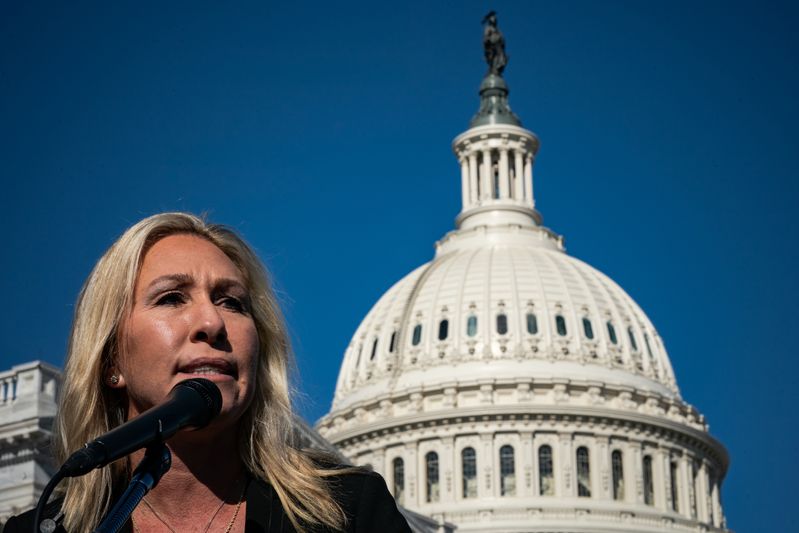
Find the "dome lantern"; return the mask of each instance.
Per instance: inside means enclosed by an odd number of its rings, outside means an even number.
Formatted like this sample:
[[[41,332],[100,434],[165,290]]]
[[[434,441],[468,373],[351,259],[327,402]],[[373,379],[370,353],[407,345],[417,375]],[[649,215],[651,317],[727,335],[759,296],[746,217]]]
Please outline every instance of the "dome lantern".
[[[484,18],[485,27],[483,40],[486,60],[489,68],[480,85],[480,108],[470,122],[470,128],[455,139],[451,145],[461,165],[462,197],[462,210],[455,222],[459,228],[513,224],[524,226],[539,226],[542,221],[541,215],[536,211],[533,193],[532,169],[539,144],[538,138],[531,132],[523,128],[519,119],[511,110],[508,101],[509,88],[501,75],[508,61],[504,48],[504,38],[497,27],[496,13],[492,12]]]

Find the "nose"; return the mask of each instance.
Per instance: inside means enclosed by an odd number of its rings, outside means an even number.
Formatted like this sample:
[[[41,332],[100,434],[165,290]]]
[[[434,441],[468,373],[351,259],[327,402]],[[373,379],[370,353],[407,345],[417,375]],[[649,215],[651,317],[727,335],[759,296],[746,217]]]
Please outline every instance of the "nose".
[[[227,340],[227,333],[225,323],[223,317],[216,306],[210,300],[196,304],[194,316],[192,318],[192,326],[190,336],[191,342],[204,342],[213,346],[217,346],[225,344]]]

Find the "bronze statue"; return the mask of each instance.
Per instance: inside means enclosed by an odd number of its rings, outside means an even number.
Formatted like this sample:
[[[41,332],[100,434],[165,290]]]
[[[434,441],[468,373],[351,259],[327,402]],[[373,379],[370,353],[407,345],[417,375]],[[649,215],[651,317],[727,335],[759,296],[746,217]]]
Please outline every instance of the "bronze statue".
[[[484,18],[482,23],[487,25],[484,28],[483,41],[486,63],[487,61],[489,68],[488,74],[501,75],[508,61],[508,57],[505,52],[505,45],[504,38],[497,26],[497,19],[495,11],[490,11]]]

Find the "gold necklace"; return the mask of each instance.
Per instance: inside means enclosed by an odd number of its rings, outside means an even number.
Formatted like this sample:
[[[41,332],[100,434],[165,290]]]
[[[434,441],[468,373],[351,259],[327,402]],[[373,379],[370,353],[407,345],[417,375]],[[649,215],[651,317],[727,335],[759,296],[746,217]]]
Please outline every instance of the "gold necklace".
[[[249,484],[249,478],[247,477],[232,517],[223,533],[229,533],[235,523],[245,496],[246,490]],[[152,513],[162,524],[168,528],[171,533],[176,533],[176,531],[161,517],[147,500],[144,497],[142,500]],[[214,513],[203,531],[207,533],[213,521],[226,503],[224,499]],[[139,528],[131,516],[131,522],[136,533],[141,533]]]

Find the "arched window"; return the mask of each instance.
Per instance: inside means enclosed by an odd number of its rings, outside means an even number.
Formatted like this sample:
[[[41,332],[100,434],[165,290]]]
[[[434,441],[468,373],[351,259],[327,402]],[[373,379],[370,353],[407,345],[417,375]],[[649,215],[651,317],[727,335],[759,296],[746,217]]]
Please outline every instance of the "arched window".
[[[644,335],[645,344],[649,358],[653,360],[653,353],[651,349],[649,338],[648,334],[646,332]]]
[[[515,463],[513,446],[505,445],[500,448],[500,490],[502,496],[511,496],[515,495],[516,482],[515,477]]]
[[[462,459],[462,478],[463,498],[473,498],[477,497],[477,479],[476,456],[474,448],[468,447],[463,449],[461,453]]]
[[[439,466],[437,453],[433,452],[428,452],[425,457],[426,469],[426,502],[438,502],[440,497],[439,478]]]
[[[616,450],[612,452],[612,470],[613,492],[613,496],[614,500],[624,500],[625,495],[624,492],[624,483],[623,460],[621,451]]]
[[[373,344],[370,357],[370,361],[374,360],[376,356],[378,344],[378,340],[376,337],[373,342]]]
[[[438,335],[438,339],[442,341],[448,337],[448,319],[442,319],[439,324]]]
[[[418,345],[421,341],[422,329],[422,324],[418,324],[414,327],[412,337],[412,345],[414,346]]]
[[[679,512],[679,484],[678,465],[677,461],[673,460],[670,463],[670,470],[671,492],[671,506],[674,511]]]
[[[628,334],[631,345],[633,350],[637,352],[638,348],[635,336],[633,330],[632,326],[629,326],[627,332],[628,330]]]
[[[647,505],[654,505],[654,488],[653,479],[652,458],[648,455],[643,456],[643,480],[644,500]]]
[[[578,497],[591,497],[590,480],[590,472],[589,453],[587,447],[579,447],[576,452],[577,468],[577,475]]]
[[[503,335],[508,332],[508,328],[507,315],[503,313],[499,313],[496,318],[496,328],[498,334]]]
[[[395,500],[401,504],[403,503],[404,497],[404,462],[402,458],[398,457],[392,461],[393,473],[393,492]]]
[[[543,445],[539,447],[538,454],[539,484],[539,495],[550,496],[555,494],[552,448],[548,445]]]
[[[537,334],[538,331],[537,318],[535,314],[529,311],[526,316],[526,320],[527,332],[533,335]]]
[[[476,315],[470,315],[467,320],[467,334],[470,338],[477,334],[477,326],[478,324]]]
[[[611,321],[607,321],[607,329],[609,337],[610,340],[613,345],[618,344],[618,341],[615,329]]]
[[[396,343],[396,338],[397,332],[393,331],[391,336],[389,349],[389,353],[393,353],[395,349]]]
[[[590,319],[586,317],[585,316],[582,320],[583,327],[584,329],[584,333],[587,339],[593,339],[594,335],[592,325]]]
[[[565,336],[567,333],[566,323],[565,318],[559,314],[555,316],[556,326],[557,333],[561,336]]]

